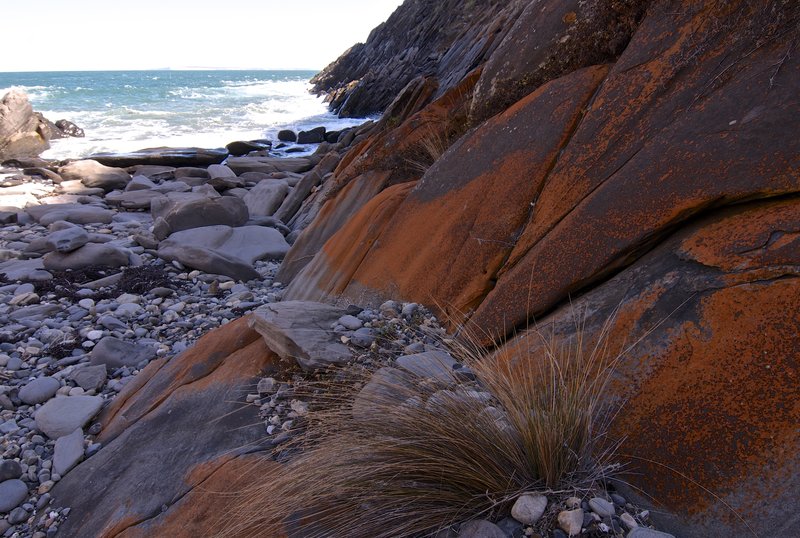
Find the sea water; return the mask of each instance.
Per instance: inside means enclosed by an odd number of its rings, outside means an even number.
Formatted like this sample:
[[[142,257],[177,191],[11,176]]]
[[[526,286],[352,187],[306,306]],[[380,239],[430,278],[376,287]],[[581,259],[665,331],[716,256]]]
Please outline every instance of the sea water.
[[[308,80],[316,73],[312,71],[163,71],[50,72],[0,73],[0,98],[12,87],[22,88],[27,92],[35,110],[52,121],[67,119],[85,130],[85,138],[54,139],[42,157],[59,159],[81,157],[100,152],[126,152],[159,146],[217,148],[235,140],[276,139],[277,131],[286,128],[297,131],[322,126],[333,131],[361,123],[367,119],[340,119],[330,113],[322,99],[311,94]]]

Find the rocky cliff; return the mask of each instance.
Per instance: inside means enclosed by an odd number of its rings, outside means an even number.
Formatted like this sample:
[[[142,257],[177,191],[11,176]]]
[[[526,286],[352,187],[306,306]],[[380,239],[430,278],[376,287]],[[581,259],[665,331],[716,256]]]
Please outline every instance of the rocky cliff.
[[[483,336],[485,345],[499,345],[534,322],[560,324],[572,301],[603,317],[618,309],[615,339],[641,342],[620,367],[613,397],[628,401],[613,427],[628,439],[626,451],[647,470],[630,481],[660,501],[671,526],[680,536],[729,536],[750,533],[785,536],[800,533],[799,521],[781,507],[798,481],[798,409],[788,394],[798,391],[798,309],[800,173],[798,119],[800,8],[794,2],[692,2],[674,0],[647,2],[439,2],[429,18],[420,16],[426,2],[407,2],[363,44],[353,48],[317,78],[318,89],[332,89],[333,107],[347,114],[379,110],[408,81],[421,74],[437,85],[429,106],[406,119],[384,116],[383,131],[340,165],[335,177],[351,186],[331,196],[316,221],[301,234],[282,271],[289,297],[371,305],[392,297],[426,303]],[[462,113],[458,106],[434,117],[444,95],[472,68],[481,67],[474,83],[460,92],[468,99],[466,124],[454,130],[450,120]],[[405,142],[420,151],[438,145],[419,181],[409,172],[402,186],[389,186],[383,174],[402,175],[415,152],[401,152]],[[445,22],[457,32],[436,34],[430,29]]]
[[[623,351],[604,396],[612,408],[610,432],[629,471],[618,485],[628,498],[651,506],[655,525],[682,537],[800,536],[795,500],[800,483],[800,381],[800,138],[799,6],[790,0],[628,1],[517,0],[512,2],[407,0],[388,21],[317,77],[317,89],[331,93],[333,109],[352,115],[384,110],[383,119],[341,136],[299,181],[277,214],[292,245],[276,278],[288,286],[281,308],[295,312],[278,320],[283,329],[265,340],[242,319],[228,324],[177,357],[153,361],[100,416],[100,441],[108,445],[69,474],[52,492],[55,500],[72,502],[73,510],[61,529],[73,536],[185,536],[214,533],[221,513],[241,514],[247,471],[265,481],[275,464],[250,452],[262,451],[258,414],[237,404],[244,396],[261,404],[258,372],[286,376],[286,360],[301,356],[289,335],[303,335],[325,350],[317,359],[331,360],[330,326],[354,321],[347,341],[375,342],[375,334],[343,308],[352,304],[374,307],[391,298],[430,306],[456,330],[471,329],[487,349],[503,351],[488,360],[536,361],[541,343],[529,329],[533,324],[575,340],[575,312],[584,316],[583,338]],[[293,300],[332,302],[341,308]]]

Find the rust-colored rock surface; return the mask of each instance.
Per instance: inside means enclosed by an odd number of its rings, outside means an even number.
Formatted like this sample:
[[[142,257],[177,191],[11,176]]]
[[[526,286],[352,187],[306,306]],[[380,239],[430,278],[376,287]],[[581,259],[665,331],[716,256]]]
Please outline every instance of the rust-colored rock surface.
[[[331,237],[372,198],[383,190],[389,177],[389,172],[377,172],[371,171],[355,179],[347,184],[336,197],[328,201],[320,210],[316,217],[311,223],[300,235],[284,258],[275,280],[287,285],[309,263]]]
[[[194,346],[172,360],[152,362],[134,385],[127,387],[101,418],[104,428],[99,438],[105,447],[64,477],[52,491],[55,503],[72,507],[71,515],[59,530],[63,536],[198,536],[191,529],[203,529],[202,535],[210,530],[205,524],[219,512],[207,513],[195,521],[200,506],[223,506],[225,495],[213,496],[213,484],[235,487],[243,478],[233,479],[247,465],[268,472],[268,464],[256,462],[245,454],[263,450],[264,431],[255,407],[245,404],[245,397],[260,373],[276,369],[277,359],[257,333],[249,328],[246,316],[208,334]]]
[[[300,289],[325,289],[328,294],[340,289],[348,299],[360,304],[394,296],[443,306],[449,314],[458,317],[477,306],[490,289],[492,281],[511,249],[518,234],[528,221],[531,209],[530,200],[535,199],[552,164],[580,118],[584,107],[607,71],[607,67],[599,66],[582,70],[547,85],[461,140],[430,169],[397,211],[369,252],[356,258],[349,254],[350,245],[344,233],[360,225],[347,226],[337,235],[338,241],[327,243],[315,262],[315,270],[302,273],[294,280],[290,289],[292,297],[317,300],[319,296],[304,296]],[[317,281],[335,279],[338,285],[321,287]],[[346,275],[354,275],[349,285],[341,278]],[[361,216],[360,222],[370,222]]]
[[[499,336],[525,324],[528,320],[630,263],[672,229],[708,208],[746,199],[775,196],[800,191],[800,138],[793,136],[798,120],[797,90],[800,86],[800,58],[788,53],[798,37],[797,10],[777,7],[781,3],[671,2],[669,6],[652,6],[622,57],[609,74],[536,199],[531,221],[515,246],[492,291],[471,320],[472,327]]]
[[[716,212],[687,228],[610,280],[539,322],[546,330],[552,323],[560,334],[574,334],[576,317],[586,316],[585,340],[596,340],[608,318],[613,319],[607,342],[613,353],[629,348],[616,365],[608,394],[618,412],[611,428],[612,439],[623,439],[618,458],[631,464],[623,479],[645,492],[656,505],[653,515],[659,526],[683,537],[720,538],[738,536],[800,536],[800,522],[790,501],[800,489],[800,403],[797,398],[800,386],[800,199],[756,202]],[[509,344],[512,355],[519,349],[536,349],[539,339],[523,335]]]
[[[349,284],[359,265],[378,239],[397,209],[416,183],[410,182],[389,187],[366,203],[343,227],[326,242],[324,247],[299,273],[285,291],[283,300],[326,301],[335,301]]]

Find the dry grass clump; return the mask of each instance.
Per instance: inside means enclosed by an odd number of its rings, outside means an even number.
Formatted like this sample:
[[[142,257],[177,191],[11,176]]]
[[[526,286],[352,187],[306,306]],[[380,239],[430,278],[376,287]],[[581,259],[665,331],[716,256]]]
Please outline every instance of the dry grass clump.
[[[381,368],[368,377],[357,372],[353,389],[343,395],[340,386],[333,392],[338,395],[330,405],[311,414],[307,431],[287,450],[278,455],[285,463],[275,476],[260,477],[263,482],[242,495],[240,509],[230,516],[235,523],[226,523],[226,536],[277,536],[286,531],[289,536],[318,537],[380,537],[429,536],[453,524],[475,518],[490,518],[506,515],[517,495],[532,489],[548,493],[589,489],[610,471],[607,450],[599,456],[594,449],[603,435],[600,400],[608,375],[606,351],[603,345],[585,346],[580,336],[570,342],[540,335],[533,349],[510,348],[484,358],[468,347],[461,347],[459,357],[472,371],[475,377],[444,368],[437,379],[415,377],[396,368]]]

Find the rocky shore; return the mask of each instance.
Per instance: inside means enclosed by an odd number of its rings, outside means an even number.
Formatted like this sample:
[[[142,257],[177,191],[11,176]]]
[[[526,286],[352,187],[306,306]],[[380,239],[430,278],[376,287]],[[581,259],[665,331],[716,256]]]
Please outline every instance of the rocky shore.
[[[317,150],[305,157],[288,157],[266,140],[229,143],[227,150],[204,150],[196,148],[161,148],[123,155],[99,155],[94,159],[58,162],[20,156],[5,160],[0,168],[0,215],[3,225],[0,241],[0,363],[2,370],[0,427],[2,455],[0,482],[0,534],[11,536],[53,536],[70,511],[68,498],[65,506],[52,506],[50,490],[78,463],[102,450],[97,438],[102,425],[94,419],[152,360],[166,360],[183,352],[208,331],[232,321],[262,305],[280,300],[283,286],[273,279],[281,260],[302,228],[291,225],[296,214],[316,211],[309,198],[330,175],[350,143],[369,132],[370,125],[344,133],[327,133],[324,128],[298,135],[302,144],[314,143]],[[281,137],[298,141],[296,133],[283,133]]]

